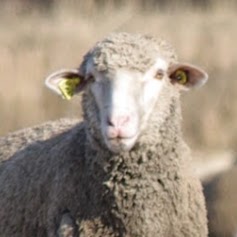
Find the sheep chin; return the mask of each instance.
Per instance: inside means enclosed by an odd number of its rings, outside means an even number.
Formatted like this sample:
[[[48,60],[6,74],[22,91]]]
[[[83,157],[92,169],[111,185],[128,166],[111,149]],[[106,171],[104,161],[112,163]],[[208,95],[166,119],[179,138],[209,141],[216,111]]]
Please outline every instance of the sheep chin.
[[[133,148],[136,142],[138,136],[137,135],[130,138],[121,138],[109,139],[105,138],[105,142],[107,147],[111,152],[116,154],[129,151]]]

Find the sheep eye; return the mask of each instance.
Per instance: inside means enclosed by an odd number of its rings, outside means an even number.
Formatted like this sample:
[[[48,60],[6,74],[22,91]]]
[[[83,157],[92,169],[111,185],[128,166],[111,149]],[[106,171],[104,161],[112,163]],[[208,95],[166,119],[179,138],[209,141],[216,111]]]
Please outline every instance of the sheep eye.
[[[186,71],[182,70],[178,70],[174,73],[173,78],[180,84],[186,84],[188,81],[188,76]]]
[[[164,75],[164,71],[160,70],[159,69],[156,73],[155,78],[159,80],[161,80],[162,79]]]

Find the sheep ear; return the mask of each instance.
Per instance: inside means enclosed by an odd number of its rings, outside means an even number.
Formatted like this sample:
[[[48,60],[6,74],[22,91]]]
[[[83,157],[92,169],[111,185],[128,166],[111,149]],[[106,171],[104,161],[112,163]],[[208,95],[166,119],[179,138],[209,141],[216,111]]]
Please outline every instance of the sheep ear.
[[[170,78],[172,83],[179,87],[180,89],[185,90],[189,90],[190,88],[199,87],[205,84],[208,79],[208,76],[206,72],[199,68],[190,64],[178,63],[171,65],[171,66],[168,71],[169,78]]]
[[[54,92],[61,96],[64,99],[70,100],[75,94],[80,92],[84,87],[85,83],[85,81],[83,77],[79,75],[79,71],[76,69],[65,69],[56,72],[48,76],[45,81],[45,85]]]

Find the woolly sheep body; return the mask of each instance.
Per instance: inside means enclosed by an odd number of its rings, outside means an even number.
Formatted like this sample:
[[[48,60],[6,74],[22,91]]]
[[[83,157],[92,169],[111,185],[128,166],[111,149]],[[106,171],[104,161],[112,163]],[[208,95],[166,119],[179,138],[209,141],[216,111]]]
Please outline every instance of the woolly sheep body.
[[[190,166],[190,156],[188,147],[183,141],[180,126],[181,115],[179,101],[179,93],[170,83],[166,83],[150,116],[146,128],[130,151],[115,153],[108,149],[102,137],[99,122],[99,111],[89,86],[85,88],[83,98],[84,122],[52,138],[30,145],[16,154],[0,166],[0,205],[1,235],[16,237],[17,236],[47,236],[52,237],[57,235],[58,229],[64,213],[70,213],[69,219],[73,220],[75,231],[79,236],[92,237],[108,236],[113,237],[136,237],[140,236],[151,237],[155,236],[170,237],[207,237],[207,227],[206,212],[201,184],[197,178],[193,176]],[[126,66],[134,69],[138,64],[141,71],[153,64],[157,54],[162,55],[170,65],[176,61],[176,56],[168,44],[163,41],[156,42],[153,38],[117,33],[98,43],[85,57],[79,72],[86,72],[86,67],[92,60],[96,70],[103,71],[109,68],[115,69]],[[142,57],[145,49],[147,60]]]
[[[60,133],[76,124],[79,121],[76,119],[71,119],[63,118],[65,119],[61,119],[54,121],[49,121],[42,124],[38,125],[32,127],[19,130],[20,131],[13,132],[5,136],[1,137],[0,138],[0,162],[6,160],[12,156],[15,153],[26,147],[28,145],[33,142],[45,140]]]
[[[210,233],[210,237],[235,237],[237,233],[237,181],[236,183],[237,177],[237,167],[236,165],[228,170],[222,173],[217,175],[208,182],[204,184],[204,192],[206,199],[208,214],[208,225]]]

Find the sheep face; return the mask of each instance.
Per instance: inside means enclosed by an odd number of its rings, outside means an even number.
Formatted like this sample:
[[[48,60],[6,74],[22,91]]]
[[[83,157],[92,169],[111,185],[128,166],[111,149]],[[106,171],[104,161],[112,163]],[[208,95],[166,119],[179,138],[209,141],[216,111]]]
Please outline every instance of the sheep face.
[[[130,150],[134,145],[142,131],[146,127],[146,123],[158,97],[159,99],[159,94],[165,81],[157,78],[157,71],[163,72],[167,71],[168,64],[163,59],[157,59],[157,63],[147,71],[144,73],[134,70],[130,70],[126,68],[120,68],[108,70],[100,72],[94,66],[90,66],[87,71],[89,80],[91,80],[89,87],[90,92],[94,98],[99,113],[100,131],[106,145],[111,151],[116,152]]]
[[[103,138],[103,142],[110,151],[117,153],[130,150],[134,145],[139,137],[146,128],[151,114],[164,88],[169,87],[175,92],[181,89],[187,89],[194,86],[202,84],[207,80],[207,74],[200,69],[191,65],[172,63],[168,60],[154,48],[153,52],[148,64],[143,70],[138,70],[130,65],[135,61],[129,62],[126,60],[134,48],[134,44],[130,47],[127,45],[121,52],[113,53],[113,60],[108,55],[111,44],[106,49],[106,44],[101,47],[95,47],[93,51],[85,58],[80,70],[63,70],[49,76],[46,80],[46,85],[62,96],[67,99],[71,98],[74,94],[86,87],[87,100],[92,100],[95,105],[94,111],[89,118],[96,117],[96,123],[97,129]],[[120,63],[126,61],[126,65],[116,64],[115,57]],[[144,51],[144,57],[147,57],[148,52]],[[142,50],[139,54],[142,59]],[[97,61],[103,62],[102,66]],[[174,96],[171,92],[169,96]]]

